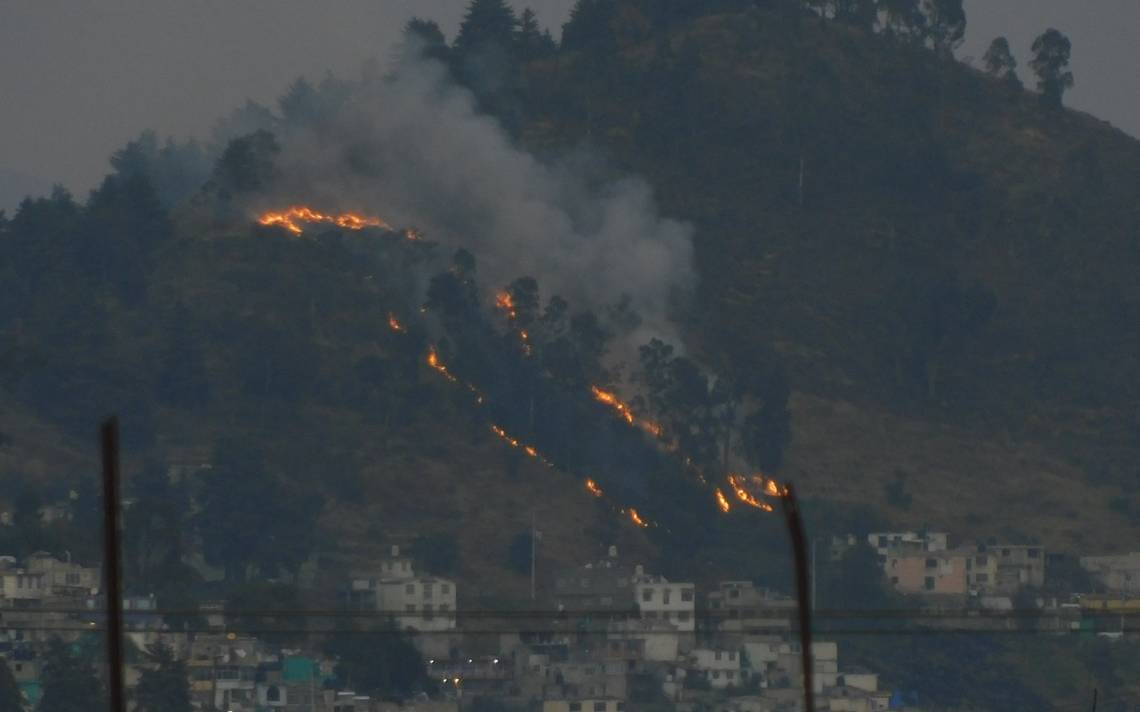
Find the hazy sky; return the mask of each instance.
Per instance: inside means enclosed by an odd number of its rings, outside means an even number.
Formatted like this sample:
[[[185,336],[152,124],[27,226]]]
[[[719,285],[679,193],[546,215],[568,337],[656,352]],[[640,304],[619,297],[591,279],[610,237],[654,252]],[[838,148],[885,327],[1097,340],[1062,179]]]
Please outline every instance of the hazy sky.
[[[452,37],[467,0],[3,0],[0,12],[0,208],[10,207],[12,189],[35,190],[48,181],[60,181],[82,196],[107,171],[106,157],[145,127],[164,134],[205,136],[216,117],[250,98],[270,104],[298,74],[317,78],[327,70],[352,76],[367,57],[386,58],[403,22],[412,14],[435,18]],[[1131,40],[1140,23],[1140,3],[1136,0],[966,0],[970,36],[960,55],[980,57],[992,37],[1008,34],[1028,84],[1029,44],[1047,26],[1056,26],[1073,39],[1073,68],[1077,82],[1067,101],[1140,137],[1140,52]],[[573,0],[529,0],[541,19],[557,35]]]

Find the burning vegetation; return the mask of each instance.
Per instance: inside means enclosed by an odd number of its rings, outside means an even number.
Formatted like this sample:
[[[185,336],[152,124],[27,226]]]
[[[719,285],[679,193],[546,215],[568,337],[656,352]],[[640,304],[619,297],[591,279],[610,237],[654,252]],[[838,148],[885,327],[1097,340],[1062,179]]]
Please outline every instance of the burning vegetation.
[[[562,469],[577,470],[566,462],[580,459],[561,449],[555,457],[541,449],[538,443],[553,434],[541,429],[542,420],[535,422],[535,383],[551,389],[558,362],[548,362],[534,355],[530,325],[543,325],[542,334],[566,333],[566,328],[548,320],[558,311],[552,307],[542,314],[537,307],[537,285],[531,280],[519,279],[507,289],[494,293],[493,308],[507,319],[509,332],[515,334],[523,345],[521,361],[505,368],[513,379],[520,368],[533,371],[529,386],[531,406],[527,431],[534,442],[527,442],[508,431],[508,423],[520,424],[518,416],[511,417],[494,390],[490,399],[471,379],[470,365],[461,359],[458,373],[443,361],[436,343],[428,344],[424,358],[428,367],[449,382],[466,388],[486,417],[492,434],[510,448],[552,469],[560,461]],[[673,462],[678,472],[690,474],[692,486],[711,493],[718,511],[725,515],[732,511],[732,499],[725,489],[715,486],[704,470],[715,466],[705,453],[700,467],[694,457],[693,442],[675,415],[670,428],[637,414],[615,391],[593,384],[583,384],[590,400],[607,406],[633,430],[652,436],[650,440],[640,439],[644,447]],[[457,254],[455,265],[435,278],[421,313],[478,314],[478,303],[448,305],[447,300],[475,298],[478,290],[471,279],[473,264],[468,254],[462,261]],[[728,473],[727,482],[736,499],[754,509],[771,512],[774,507],[761,497],[781,497],[786,490],[773,479],[759,474],[748,476]],[[323,215],[305,208],[291,208],[289,212],[263,215],[260,223],[281,225],[298,235],[301,228],[296,221],[333,223],[355,230],[366,224],[384,225],[377,219]],[[641,529],[655,526],[636,508],[610,498],[614,493],[603,489],[593,475],[582,478],[587,492]],[[409,326],[393,311],[387,313],[387,324],[392,333],[406,334]],[[645,497],[619,487],[617,499]],[[588,328],[591,322],[580,319],[572,327]],[[418,233],[406,229],[403,233],[418,240]],[[450,345],[465,354],[463,342]],[[556,352],[565,345],[555,342],[549,346]],[[668,497],[656,489],[653,497]],[[643,362],[650,346],[642,349]],[[573,396],[563,407],[574,402]],[[487,341],[481,348],[490,348]],[[678,380],[675,373],[669,379]],[[529,379],[519,379],[521,385]]]
[[[335,214],[322,213],[306,206],[294,205],[281,212],[268,211],[258,216],[257,221],[260,225],[282,227],[296,235],[301,235],[307,225],[332,225],[351,230],[360,230],[371,227],[391,230],[390,226],[379,217],[362,215],[350,212]],[[419,239],[418,233],[407,231],[408,239]]]

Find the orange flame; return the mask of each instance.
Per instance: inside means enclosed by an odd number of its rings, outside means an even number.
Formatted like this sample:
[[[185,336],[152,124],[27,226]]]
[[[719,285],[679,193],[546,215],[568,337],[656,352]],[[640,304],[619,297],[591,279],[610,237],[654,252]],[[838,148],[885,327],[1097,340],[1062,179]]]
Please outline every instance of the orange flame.
[[[717,503],[722,512],[727,513],[730,511],[730,504],[723,491],[718,487],[715,492]]]
[[[346,229],[359,230],[369,227],[375,227],[390,229],[387,223],[377,217],[367,216],[349,212],[338,214],[329,214],[321,213],[305,206],[291,206],[283,212],[266,212],[258,217],[258,223],[264,226],[280,226],[297,235],[303,234],[303,224],[332,224]]]
[[[388,316],[388,324],[391,330],[401,333],[407,330],[405,328],[398,319],[395,314],[390,312]]]
[[[762,487],[766,495],[777,497],[782,497],[786,495],[788,491],[786,486],[781,485],[773,479],[760,474],[751,476],[751,480]]]
[[[449,382],[457,382],[458,379],[450,372],[446,366],[442,363],[434,346],[429,347],[426,360],[428,365],[446,378]]]
[[[596,400],[610,406],[615,410],[630,424],[635,423],[635,417],[628,405],[619,399],[616,394],[603,390],[596,386],[592,385],[591,390]]]
[[[591,479],[587,479],[585,482],[585,487],[590,493],[596,497],[602,497],[604,493],[602,489],[599,487],[595,481]]]
[[[509,319],[514,320],[517,316],[517,311],[512,298],[509,292],[503,291],[496,294],[495,302],[495,306],[505,312]]]
[[[766,511],[774,511],[771,505],[758,499],[744,487],[744,478],[739,475],[733,474],[729,474],[728,479],[729,483],[738,499],[752,507]]]
[[[635,508],[628,508],[628,513],[632,521],[638,526],[642,528],[648,527],[648,523],[642,518]]]

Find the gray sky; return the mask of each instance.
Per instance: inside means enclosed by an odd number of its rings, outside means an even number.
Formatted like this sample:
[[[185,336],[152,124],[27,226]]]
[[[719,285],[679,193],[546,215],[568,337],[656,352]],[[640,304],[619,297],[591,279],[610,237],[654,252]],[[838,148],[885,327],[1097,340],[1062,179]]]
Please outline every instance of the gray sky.
[[[367,57],[385,58],[405,19],[414,14],[437,19],[452,37],[466,0],[4,0],[0,16],[0,208],[11,207],[13,190],[39,190],[50,181],[60,181],[81,196],[106,172],[108,154],[148,127],[162,134],[204,137],[215,118],[250,98],[270,104],[298,74],[317,78],[327,70],[352,76]],[[1050,25],[1059,28],[1074,40],[1073,69],[1078,83],[1067,99],[1070,104],[1099,116],[1140,137],[1140,63],[1130,35],[1140,26],[1140,3],[1135,0],[966,0],[970,31],[961,55],[980,57],[994,35],[1009,35],[1026,84],[1031,38]],[[541,19],[557,35],[573,0],[529,0]]]

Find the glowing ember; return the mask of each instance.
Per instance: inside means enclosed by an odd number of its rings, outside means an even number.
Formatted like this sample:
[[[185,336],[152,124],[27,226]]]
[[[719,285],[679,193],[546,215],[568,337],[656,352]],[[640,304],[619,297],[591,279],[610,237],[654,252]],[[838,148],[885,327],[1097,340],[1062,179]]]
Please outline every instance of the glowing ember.
[[[591,390],[596,400],[610,406],[615,410],[630,424],[635,423],[635,417],[628,405],[623,402],[613,393],[603,390],[596,386],[591,386]]]
[[[401,323],[398,319],[395,314],[390,312],[388,316],[388,324],[391,330],[401,333],[405,332],[406,328]]]
[[[585,482],[585,486],[588,491],[596,497],[603,497],[603,490],[599,487],[595,481],[591,479],[587,479]]]
[[[448,380],[456,383],[458,379],[450,372],[440,359],[434,345],[428,351],[426,360],[428,365],[442,375]]]
[[[492,425],[491,428],[492,432],[496,434],[500,438],[509,444],[513,447],[517,448],[520,444],[518,440],[510,436],[500,427],[496,425]]]
[[[781,485],[773,479],[760,474],[751,476],[752,482],[762,487],[764,494],[775,497],[784,497],[787,493],[787,488]]]
[[[258,223],[265,226],[277,226],[282,227],[297,235],[303,234],[304,229],[303,224],[329,224],[352,230],[359,230],[369,227],[390,228],[384,221],[377,217],[360,215],[355,213],[327,214],[319,212],[305,206],[291,206],[283,212],[266,212],[258,217]]]
[[[719,507],[722,511],[726,513],[730,511],[730,504],[723,491],[719,487],[715,491],[716,500]]]
[[[642,518],[635,508],[629,508],[628,513],[632,521],[638,526],[642,528],[648,527],[648,523]]]
[[[730,485],[738,499],[752,507],[766,511],[774,511],[771,505],[758,499],[744,487],[745,481],[741,475],[729,474],[728,479]]]
[[[657,438],[660,438],[663,432],[663,427],[659,424],[651,421],[639,420],[638,425],[647,432]]]
[[[510,320],[517,318],[517,312],[511,296],[507,291],[496,293],[495,306],[506,313]]]

